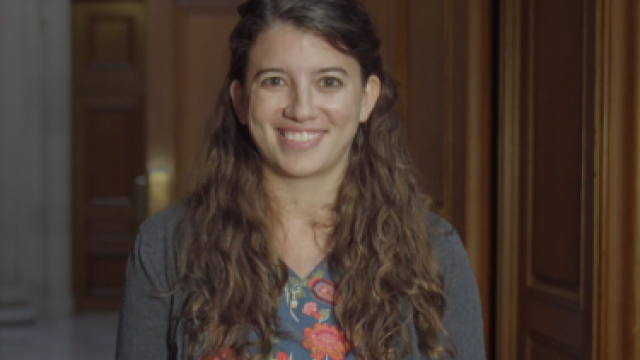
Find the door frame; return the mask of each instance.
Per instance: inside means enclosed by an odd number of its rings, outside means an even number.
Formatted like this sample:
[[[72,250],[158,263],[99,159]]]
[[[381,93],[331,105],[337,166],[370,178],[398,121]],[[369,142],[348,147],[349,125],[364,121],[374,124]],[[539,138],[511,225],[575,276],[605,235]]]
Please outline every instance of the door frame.
[[[636,0],[599,0],[597,4],[596,49],[596,189],[595,199],[596,217],[594,246],[593,329],[593,359],[637,359],[640,355],[640,307],[640,214],[640,27],[637,22],[640,11],[640,6]]]

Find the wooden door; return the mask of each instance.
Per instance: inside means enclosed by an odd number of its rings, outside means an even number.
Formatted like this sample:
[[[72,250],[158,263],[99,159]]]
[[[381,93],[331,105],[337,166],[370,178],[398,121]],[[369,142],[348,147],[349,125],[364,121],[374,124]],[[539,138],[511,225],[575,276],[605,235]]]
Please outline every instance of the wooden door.
[[[482,305],[485,342],[488,355],[493,353],[494,236],[492,226],[494,220],[493,195],[493,162],[492,71],[492,2],[488,0],[409,0],[396,2],[398,8],[397,23],[399,27],[396,43],[401,55],[396,64],[402,99],[404,125],[411,154],[420,173],[423,186],[434,200],[439,211],[460,233],[477,280]]]
[[[593,0],[504,0],[502,4],[501,49],[501,87],[499,217],[498,331],[498,359],[561,360],[592,360],[593,301],[594,226],[595,103],[595,46],[596,8]]]
[[[146,194],[144,96],[144,7],[141,2],[105,1],[73,2],[72,24],[73,68],[73,272],[74,293],[77,309],[83,311],[118,310],[123,292],[127,257],[137,233],[140,222],[146,215]]]
[[[193,184],[194,163],[203,143],[205,123],[213,111],[218,92],[222,85],[228,65],[227,39],[238,17],[236,7],[243,1],[195,0],[155,0],[147,4],[149,24],[147,37],[149,64],[149,75],[147,85],[149,90],[148,105],[149,166],[151,171],[166,175],[165,185],[172,188],[168,201],[182,198]],[[152,204],[151,212],[157,211],[167,203]],[[150,185],[152,189],[163,186],[152,177]]]

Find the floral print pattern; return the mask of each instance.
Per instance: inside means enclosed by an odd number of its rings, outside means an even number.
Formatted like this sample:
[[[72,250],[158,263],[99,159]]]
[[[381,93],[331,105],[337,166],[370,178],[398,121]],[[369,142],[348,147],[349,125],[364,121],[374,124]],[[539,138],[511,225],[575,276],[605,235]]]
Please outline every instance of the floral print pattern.
[[[330,280],[322,278],[314,278],[309,281],[309,288],[314,298],[328,305],[334,306],[335,302],[335,285]]]
[[[307,278],[300,278],[289,268],[289,279],[283,291],[279,312],[280,324],[279,330],[286,335],[274,340],[272,360],[295,360],[318,360],[356,360],[349,351],[349,344],[343,332],[337,325],[333,316],[333,307],[337,300],[335,284],[327,277],[326,264],[320,263]]]
[[[304,306],[302,312],[306,315],[313,316],[317,318],[315,319],[319,319],[320,315],[317,311],[318,310],[317,305],[315,302],[307,302]]]
[[[321,324],[317,323],[313,329],[307,327],[304,331],[305,339],[303,343],[303,347],[310,349],[312,359],[321,360],[327,356],[334,360],[344,360],[344,354],[348,349],[348,344],[344,335],[336,326],[330,326],[327,324]]]
[[[280,352],[276,355],[275,360],[292,360],[292,357],[288,356],[287,354],[283,352]]]
[[[307,279],[301,279],[289,268],[289,279],[283,290],[279,311],[280,325],[278,330],[287,336],[272,339],[273,349],[271,360],[294,360],[294,355],[296,360],[355,360],[354,356],[349,352],[349,344],[344,333],[336,324],[333,315],[333,307],[337,301],[335,284],[324,275],[328,272],[325,263],[320,263]],[[204,356],[199,360],[233,360],[230,349],[226,349],[218,356]]]
[[[213,356],[201,358],[200,360],[227,360],[231,359],[230,354],[231,356],[231,351],[230,349],[226,349],[219,355],[221,356]]]

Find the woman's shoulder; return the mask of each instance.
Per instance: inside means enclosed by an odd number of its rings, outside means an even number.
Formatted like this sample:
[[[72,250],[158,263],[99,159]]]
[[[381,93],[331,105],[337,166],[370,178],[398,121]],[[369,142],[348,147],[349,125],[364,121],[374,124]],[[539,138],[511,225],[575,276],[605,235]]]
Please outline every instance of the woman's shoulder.
[[[185,209],[183,203],[177,203],[149,217],[141,224],[139,232],[132,249],[129,260],[128,275],[131,283],[151,284],[157,293],[166,293],[172,288],[172,284],[175,278],[175,252],[178,235],[178,228]],[[139,270],[143,270],[144,276],[141,276]]]
[[[434,254],[442,272],[446,276],[451,273],[452,267],[459,261],[468,262],[467,255],[460,237],[452,225],[442,217],[432,212],[428,212],[426,216],[426,221],[430,234]]]
[[[427,214],[427,226],[429,227],[434,254],[443,276],[445,295],[447,303],[444,319],[444,325],[448,333],[456,354],[456,359],[486,359],[483,340],[481,310],[479,296],[474,274],[471,268],[468,257],[460,237],[451,224],[442,218],[434,214]]]
[[[185,206],[184,202],[178,202],[150,216],[141,224],[137,244],[145,250],[153,252],[160,251],[165,252],[168,248],[172,248],[175,242],[180,222],[185,212]]]

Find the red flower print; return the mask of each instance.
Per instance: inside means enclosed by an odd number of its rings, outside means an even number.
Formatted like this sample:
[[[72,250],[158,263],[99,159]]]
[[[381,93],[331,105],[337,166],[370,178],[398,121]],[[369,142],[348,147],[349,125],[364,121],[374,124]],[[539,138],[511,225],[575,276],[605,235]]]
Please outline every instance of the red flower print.
[[[314,302],[306,302],[304,306],[302,311],[305,315],[312,316],[317,319],[320,319],[320,315],[317,310],[317,304]]]
[[[288,360],[288,355],[286,353],[282,352],[278,352],[278,354],[276,356],[276,360]]]
[[[311,357],[317,360],[322,360],[327,356],[334,360],[343,360],[345,354],[348,350],[349,346],[343,333],[335,326],[330,326],[327,324],[316,323],[313,329],[307,327],[304,331],[305,339],[303,342],[303,346],[310,350]]]
[[[330,280],[322,278],[313,278],[308,281],[308,286],[314,298],[320,301],[325,304],[333,306],[336,300],[336,294],[335,285]]]
[[[310,315],[317,311],[317,304],[314,302],[306,302],[303,308],[303,313],[306,315]]]
[[[204,358],[199,359],[201,360],[226,360],[230,358],[231,351],[230,349],[226,349],[219,355],[221,356],[212,356]]]

